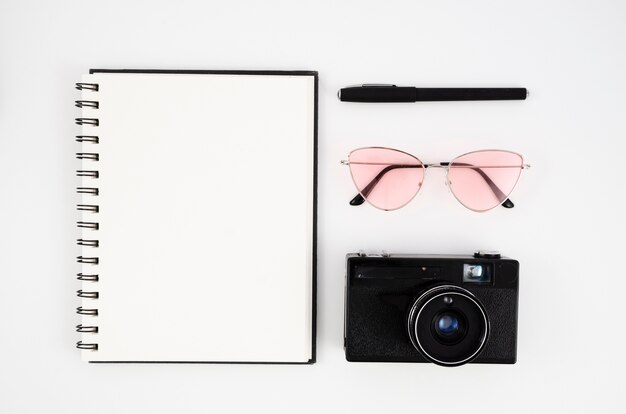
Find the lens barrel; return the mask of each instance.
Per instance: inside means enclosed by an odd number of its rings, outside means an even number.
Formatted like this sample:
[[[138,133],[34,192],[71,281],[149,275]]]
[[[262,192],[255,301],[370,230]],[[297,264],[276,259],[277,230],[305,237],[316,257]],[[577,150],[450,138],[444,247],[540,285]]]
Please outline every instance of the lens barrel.
[[[489,332],[489,324],[486,312],[483,306],[475,296],[464,288],[452,285],[441,285],[432,288],[421,294],[414,302],[408,314],[408,333],[412,344],[426,359],[437,364],[445,366],[457,366],[469,362],[478,356],[486,344]]]

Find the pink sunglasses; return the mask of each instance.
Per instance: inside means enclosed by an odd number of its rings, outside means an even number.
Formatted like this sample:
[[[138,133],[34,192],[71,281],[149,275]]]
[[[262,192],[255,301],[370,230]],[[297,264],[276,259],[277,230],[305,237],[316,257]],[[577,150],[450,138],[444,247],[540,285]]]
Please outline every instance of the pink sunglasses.
[[[351,152],[347,160],[342,160],[341,164],[349,166],[353,181],[360,193],[349,202],[354,206],[361,205],[366,200],[375,207],[384,210],[395,210],[407,205],[415,196],[423,184],[425,168],[445,168],[447,172],[447,184],[458,201],[468,209],[479,212],[488,211],[500,205],[506,208],[513,208],[514,204],[508,198],[515,187],[523,169],[531,168],[529,164],[524,164],[522,155],[513,152],[500,150],[482,150],[461,155],[450,162],[443,162],[436,164],[425,164],[411,154],[390,148],[378,147],[358,148]]]

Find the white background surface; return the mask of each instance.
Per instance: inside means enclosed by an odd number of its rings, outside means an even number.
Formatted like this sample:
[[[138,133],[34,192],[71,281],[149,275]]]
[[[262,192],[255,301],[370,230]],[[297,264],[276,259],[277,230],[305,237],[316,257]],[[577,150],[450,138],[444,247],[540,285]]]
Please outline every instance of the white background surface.
[[[177,1],[37,2],[0,1],[0,354],[0,412],[259,412],[441,412],[620,411],[624,364],[623,255],[624,110],[626,55],[626,5],[620,1],[432,2],[240,2]],[[312,366],[185,365],[91,365],[81,362],[73,329],[76,323],[74,222],[75,116],[73,83],[91,67],[199,69],[312,69],[320,72],[320,112],[318,363]],[[345,253],[363,248],[396,252],[465,253],[477,248],[498,249],[522,262],[518,363],[512,366],[472,365],[452,370],[424,364],[347,364],[342,351],[343,271]],[[426,162],[444,160],[472,149],[501,148],[522,152],[534,168],[524,172],[515,194],[516,209],[477,214],[463,209],[447,191],[439,171],[430,172],[421,194],[403,210],[387,213],[365,206],[353,208],[346,203],[355,193],[346,168],[337,164],[352,148],[367,145],[388,145],[415,153]],[[526,102],[430,103],[410,105],[358,105],[338,102],[335,93],[339,87],[362,82],[393,82],[400,85],[445,86],[526,86],[532,93]]]

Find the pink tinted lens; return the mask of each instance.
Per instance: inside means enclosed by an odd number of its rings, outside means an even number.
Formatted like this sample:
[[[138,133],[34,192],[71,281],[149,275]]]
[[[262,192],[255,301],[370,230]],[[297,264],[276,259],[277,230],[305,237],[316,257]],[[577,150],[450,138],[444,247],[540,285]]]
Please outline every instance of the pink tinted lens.
[[[474,152],[460,156],[450,163],[448,175],[451,190],[457,199],[467,208],[477,211],[487,211],[503,203],[515,187],[521,173],[523,162],[522,157],[518,154],[506,151],[487,150]]]
[[[424,176],[424,168],[422,163],[416,158],[406,153],[392,149],[376,148],[364,148],[353,151],[349,157],[350,169],[353,180],[358,190],[365,199],[375,207],[386,210],[395,210],[407,204],[416,194],[420,189]]]

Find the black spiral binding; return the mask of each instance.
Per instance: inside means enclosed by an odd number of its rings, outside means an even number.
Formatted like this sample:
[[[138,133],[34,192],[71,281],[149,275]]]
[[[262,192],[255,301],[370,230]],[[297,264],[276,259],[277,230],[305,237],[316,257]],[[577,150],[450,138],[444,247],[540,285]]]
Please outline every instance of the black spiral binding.
[[[82,179],[84,184],[88,179],[89,185],[75,188],[78,194],[85,194],[96,198],[99,194],[99,189],[95,182],[99,177],[99,171],[94,168],[76,170],[76,175]],[[99,145],[99,137],[95,135],[77,135],[75,140],[83,145]],[[77,239],[78,246],[94,249],[99,248],[99,240],[94,237]],[[76,159],[81,160],[87,160],[94,164],[99,161],[99,154],[95,151],[76,153]],[[100,263],[97,255],[77,256],[77,262],[83,265],[96,266]],[[99,118],[81,117],[75,119],[76,124],[89,127],[99,127]],[[99,206],[96,202],[87,204],[76,204],[77,211],[99,214]],[[82,282],[97,283],[100,276],[96,273],[77,273],[77,279]],[[77,228],[94,231],[99,230],[99,223],[95,221],[77,221]],[[75,106],[80,108],[99,109],[99,102],[92,100],[76,100]],[[99,292],[95,290],[81,290],[76,291],[79,298],[94,299],[99,299]],[[76,326],[76,332],[98,334],[98,326],[80,324]],[[76,89],[95,92],[99,91],[99,85],[94,83],[76,83]],[[81,306],[76,310],[79,315],[98,317],[98,308],[85,308]],[[77,349],[97,351],[98,343],[85,343],[79,340],[76,345]]]
[[[78,222],[77,223],[77,227],[82,228],[86,228],[96,230],[100,229],[99,228],[99,223],[95,222],[86,222],[80,221]]]
[[[99,258],[97,257],[90,257],[78,256],[77,258],[77,262],[79,263],[94,264],[98,264],[99,262]]]
[[[86,125],[99,126],[99,120],[96,118],[75,118],[75,120],[76,124],[81,125]]]
[[[84,142],[99,143],[99,138],[98,136],[86,135],[77,135],[76,137],[76,141],[81,143]]]
[[[99,154],[95,153],[76,153],[77,160],[78,159],[87,159],[95,161],[99,161]]]
[[[77,240],[77,244],[80,246],[99,247],[99,242],[98,240],[82,239],[82,238]]]
[[[76,326],[77,332],[93,333],[97,333],[98,331],[98,327],[96,326],[87,326],[80,324]]]
[[[78,204],[77,206],[77,210],[82,211],[99,212],[99,207],[98,205]]]
[[[79,108],[88,107],[96,109],[100,108],[99,107],[99,102],[97,101],[82,100],[78,100],[76,101],[75,102],[75,106]]]
[[[76,83],[76,89],[81,90],[85,90],[98,91],[99,89],[99,85],[94,83]]]

